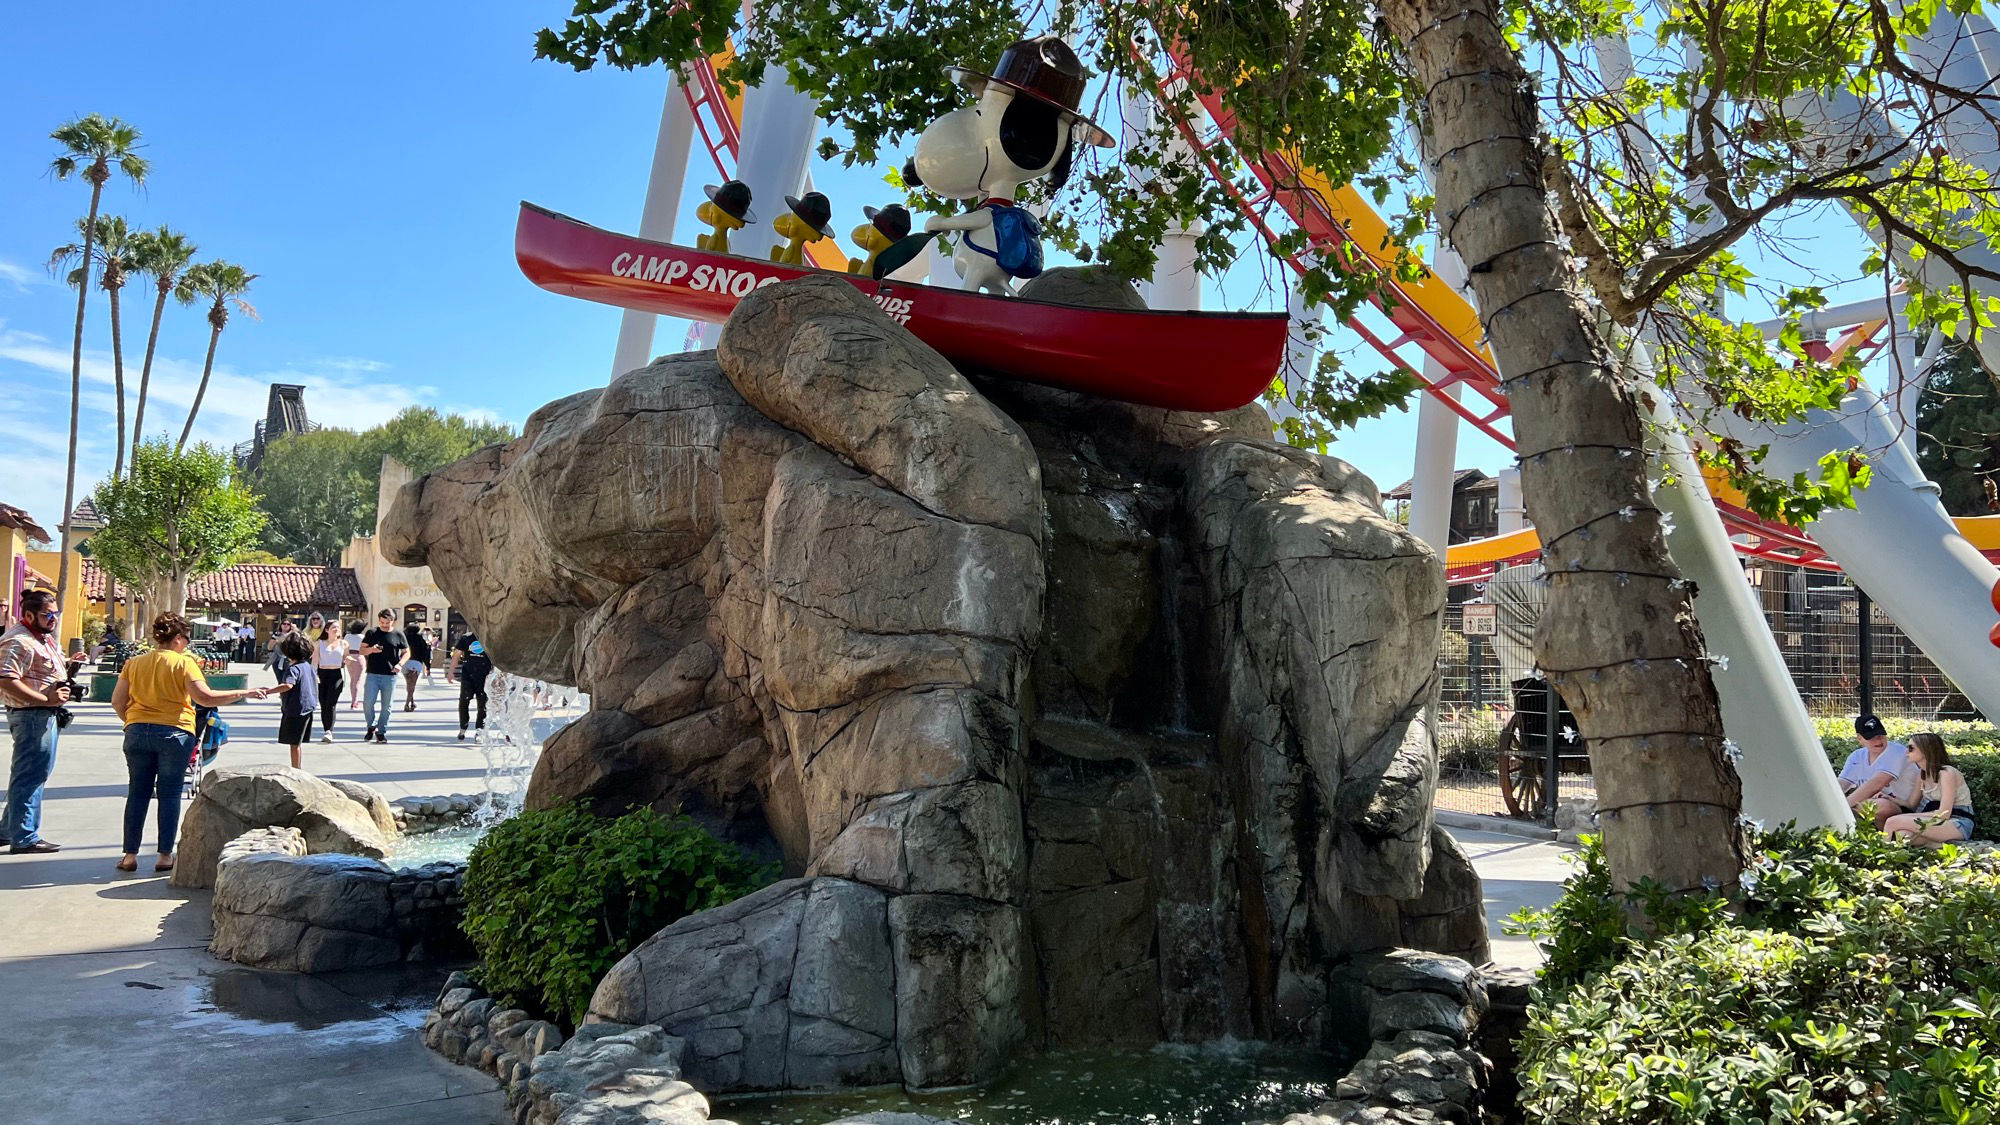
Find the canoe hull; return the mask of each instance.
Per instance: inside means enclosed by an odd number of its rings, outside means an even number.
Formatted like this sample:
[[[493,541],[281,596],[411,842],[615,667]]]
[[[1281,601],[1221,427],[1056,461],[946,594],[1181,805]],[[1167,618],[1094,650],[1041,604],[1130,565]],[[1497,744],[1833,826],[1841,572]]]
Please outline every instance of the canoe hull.
[[[1282,359],[1288,326],[1284,313],[1221,313],[1092,309],[814,270],[623,236],[523,202],[516,232],[516,259],[528,280],[553,292],[636,310],[720,324],[743,297],[763,286],[811,274],[845,278],[955,366],[1142,404],[1191,411],[1224,411],[1253,402],[1271,385]]]

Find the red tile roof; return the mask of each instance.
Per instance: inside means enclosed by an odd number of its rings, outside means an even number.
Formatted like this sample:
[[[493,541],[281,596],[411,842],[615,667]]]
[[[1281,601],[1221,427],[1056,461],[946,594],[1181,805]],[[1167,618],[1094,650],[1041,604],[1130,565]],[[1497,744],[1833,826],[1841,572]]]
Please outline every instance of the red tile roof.
[[[348,608],[363,609],[367,603],[351,567],[270,564],[239,564],[191,582],[187,601],[190,606],[243,606]],[[103,601],[105,573],[93,561],[85,560],[83,570],[86,597],[93,602]]]
[[[53,541],[49,533],[34,521],[25,510],[0,502],[0,527],[16,528],[25,531],[32,540]]]

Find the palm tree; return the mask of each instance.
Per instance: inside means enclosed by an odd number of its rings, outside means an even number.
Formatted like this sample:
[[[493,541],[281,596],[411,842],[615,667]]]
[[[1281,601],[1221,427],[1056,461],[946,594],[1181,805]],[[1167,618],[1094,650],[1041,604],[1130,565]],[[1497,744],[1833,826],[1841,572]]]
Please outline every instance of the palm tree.
[[[62,125],[49,135],[62,149],[50,166],[51,173],[60,181],[79,174],[92,185],[92,193],[83,231],[85,236],[84,267],[87,272],[103,186],[111,178],[113,165],[135,185],[143,182],[150,165],[136,153],[141,138],[137,129],[119,119],[90,114]],[[73,346],[72,388],[66,480],[61,526],[66,527],[75,501],[76,457],[81,394],[81,355],[88,286],[88,273],[79,287]],[[61,548],[58,581],[58,605],[67,597],[71,552],[67,549],[66,532],[58,532],[66,537]]]
[[[156,286],[157,294],[142,370],[132,429],[133,458],[143,435],[143,420],[149,389],[150,373],[165,305],[171,293],[181,304],[191,304],[195,296],[194,290],[180,283],[198,248],[186,236],[163,225],[154,231],[142,231],[131,236],[135,271],[151,278]]]
[[[190,267],[182,280],[192,294],[209,298],[212,302],[207,317],[212,332],[199,386],[176,447],[177,452],[185,446],[201,406],[210,377],[219,337],[228,320],[228,305],[233,302],[247,315],[256,320],[256,311],[240,297],[258,275],[248,273],[239,265],[218,260]]]
[[[110,302],[114,364],[117,445],[112,480],[121,478],[125,453],[125,386],[123,377],[121,293],[129,273],[137,268],[132,234],[121,216],[107,216],[96,219],[94,230],[85,231],[85,220],[78,220],[79,233],[84,236],[84,242],[61,245],[51,255],[48,266],[53,273],[73,264],[65,279],[69,285],[82,286],[88,282],[88,265],[94,263],[100,271],[100,287],[107,292]]]

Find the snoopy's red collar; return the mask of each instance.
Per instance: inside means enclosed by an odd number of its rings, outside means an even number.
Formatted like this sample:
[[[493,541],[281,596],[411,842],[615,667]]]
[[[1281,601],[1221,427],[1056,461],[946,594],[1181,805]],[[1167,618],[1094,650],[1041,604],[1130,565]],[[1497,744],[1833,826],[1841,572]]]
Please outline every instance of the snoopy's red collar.
[[[1001,197],[990,197],[979,204],[980,208],[992,206],[1014,206],[1014,200]]]

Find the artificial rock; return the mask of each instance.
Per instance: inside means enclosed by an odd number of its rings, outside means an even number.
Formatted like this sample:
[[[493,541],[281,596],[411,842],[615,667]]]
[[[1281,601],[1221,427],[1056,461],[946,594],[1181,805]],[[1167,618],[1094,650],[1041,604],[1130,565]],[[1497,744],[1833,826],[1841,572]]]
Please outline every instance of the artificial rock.
[[[1275,443],[1259,407],[1206,416],[1134,406],[957,371],[842,280],[811,277],[758,290],[735,308],[716,352],[670,356],[538,409],[515,439],[406,485],[385,518],[381,543],[395,562],[428,566],[504,668],[587,690],[594,710],[551,740],[534,771],[529,807],[578,798],[609,814],[634,803],[683,809],[727,838],[782,859],[791,880],[663,929],[603,979],[591,1013],[685,1039],[687,1077],[709,1092],[891,1081],[932,1088],[992,1079],[1018,1048],[1248,1036],[1320,1043],[1367,1030],[1365,1013],[1329,1010],[1333,958],[1404,944],[1484,959],[1480,888],[1467,860],[1430,821],[1436,750],[1422,715],[1433,694],[1444,583],[1434,555],[1382,514],[1375,484],[1345,464]],[[1053,270],[1023,295],[1082,304],[1130,305],[1137,293],[1107,275]]]
[[[392,810],[384,798],[368,787],[349,781],[334,783],[297,769],[275,765],[220,767],[208,771],[182,822],[179,849],[171,882],[178,887],[206,888],[215,884],[219,854],[227,843],[254,829],[279,827],[298,828],[310,853],[339,853],[384,859],[395,830]]]

